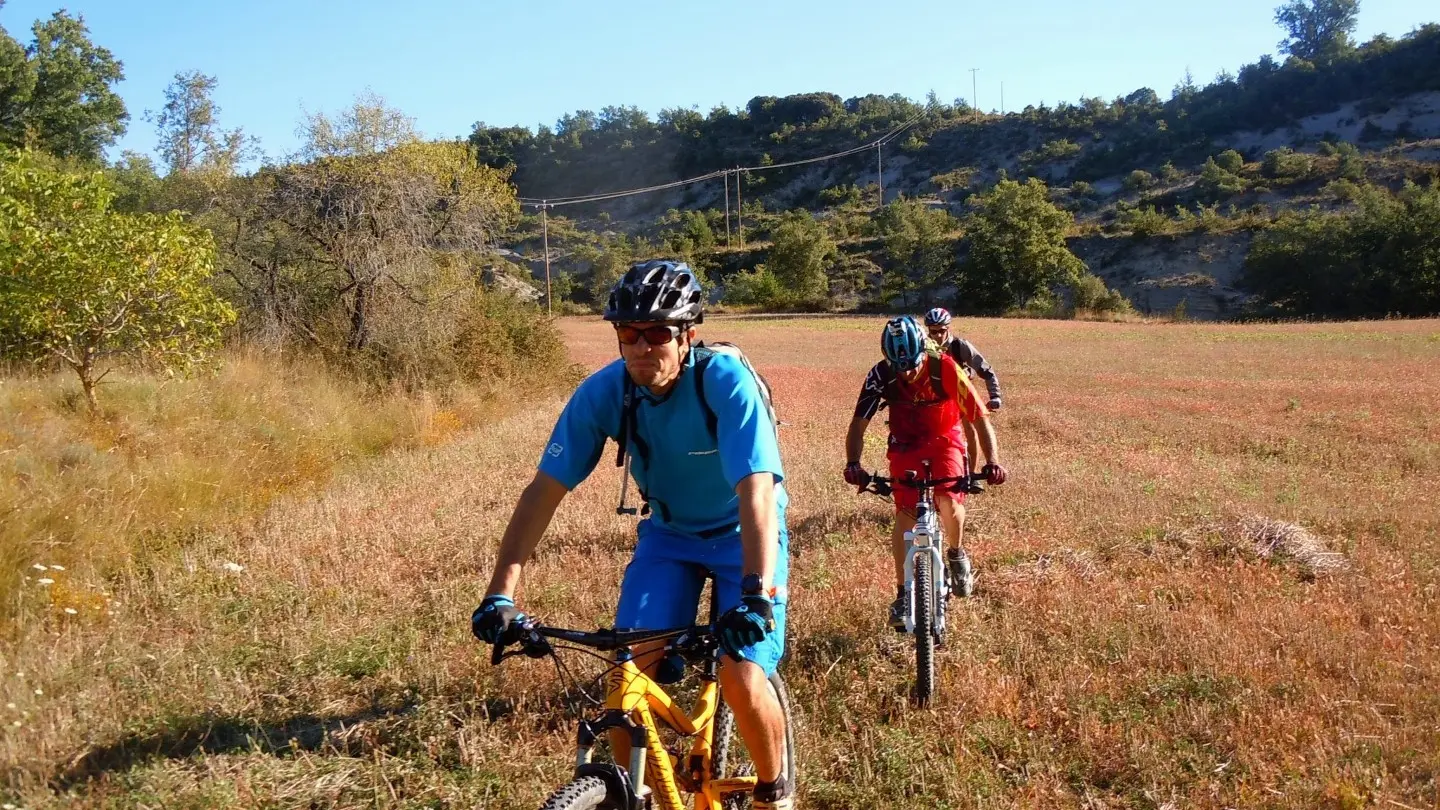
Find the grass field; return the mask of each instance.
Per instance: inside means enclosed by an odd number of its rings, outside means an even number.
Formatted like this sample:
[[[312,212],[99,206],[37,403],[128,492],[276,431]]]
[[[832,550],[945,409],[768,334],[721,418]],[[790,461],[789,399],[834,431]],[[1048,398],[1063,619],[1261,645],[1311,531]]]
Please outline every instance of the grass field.
[[[1440,325],[1433,321],[1287,326],[967,321],[958,326],[997,366],[1008,394],[996,426],[1012,482],[974,501],[968,544],[979,565],[979,595],[955,609],[933,709],[908,705],[912,650],[882,623],[892,587],[885,549],[888,504],[858,497],[840,481],[844,429],[864,372],[878,357],[878,318],[715,318],[702,336],[739,341],[776,388],[792,505],[792,604],[786,675],[797,705],[802,808],[1440,807]],[[536,807],[570,770],[574,729],[554,669],[544,662],[512,661],[494,670],[466,624],[493,562],[496,540],[562,402],[554,398],[450,442],[400,452],[350,469],[320,488],[278,495],[261,517],[231,520],[99,583],[27,558],[25,587],[108,591],[110,613],[47,611],[18,629],[0,649],[0,802],[18,807]],[[553,622],[597,625],[609,621],[634,529],[613,514],[619,479],[608,461],[565,504],[528,575],[520,603]],[[613,336],[596,320],[565,321],[574,360],[593,367],[615,356]],[[882,463],[882,425],[873,425],[867,464]],[[1263,520],[1299,524],[1312,536],[1265,531]]]

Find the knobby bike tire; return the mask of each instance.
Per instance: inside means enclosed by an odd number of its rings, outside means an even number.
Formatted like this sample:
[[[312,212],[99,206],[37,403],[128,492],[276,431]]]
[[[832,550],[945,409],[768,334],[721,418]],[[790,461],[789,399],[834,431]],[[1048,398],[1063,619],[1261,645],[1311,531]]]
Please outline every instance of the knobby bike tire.
[[[590,776],[577,779],[552,794],[542,806],[540,810],[621,810],[607,801],[607,788],[605,782],[598,777]]]
[[[916,703],[922,706],[927,705],[933,695],[935,686],[935,671],[934,656],[936,640],[933,631],[935,586],[932,559],[928,552],[916,556],[914,568],[915,609],[914,626],[917,671],[914,692]]]
[[[734,746],[740,742],[733,713],[723,699],[723,694],[714,721],[712,765],[715,778],[724,778],[753,775],[753,763],[748,761],[741,763],[735,755]],[[783,772],[792,792],[796,785],[796,764],[794,738],[794,720],[787,689],[778,672],[769,676],[768,680],[780,704],[785,721],[785,752]],[[725,807],[729,810],[743,810],[750,807],[750,797],[746,795],[735,795],[726,800]]]

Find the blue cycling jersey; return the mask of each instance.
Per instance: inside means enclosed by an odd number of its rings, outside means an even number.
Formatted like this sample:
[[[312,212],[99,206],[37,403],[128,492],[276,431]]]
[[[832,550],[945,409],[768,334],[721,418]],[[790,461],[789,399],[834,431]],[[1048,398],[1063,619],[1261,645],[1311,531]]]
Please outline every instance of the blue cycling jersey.
[[[777,503],[782,509],[787,502],[775,429],[753,373],[736,357],[717,352],[705,365],[705,399],[716,418],[716,437],[710,435],[694,378],[695,352],[689,352],[681,378],[665,396],[655,396],[645,387],[636,387],[637,408],[634,428],[649,450],[640,455],[633,437],[629,443],[633,477],[652,505],[651,519],[674,531],[693,535],[739,524],[739,503],[735,488],[744,477],[764,471],[773,475],[777,485]],[[603,452],[607,438],[619,440],[626,370],[620,358],[589,376],[573,394],[559,418],[537,468],[572,490],[593,471]]]

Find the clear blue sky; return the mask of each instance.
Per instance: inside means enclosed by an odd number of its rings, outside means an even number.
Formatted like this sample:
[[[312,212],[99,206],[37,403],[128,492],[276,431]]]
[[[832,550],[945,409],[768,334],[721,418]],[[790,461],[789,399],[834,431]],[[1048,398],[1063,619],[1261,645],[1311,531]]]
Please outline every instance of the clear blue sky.
[[[294,151],[301,109],[336,111],[368,87],[414,118],[427,137],[465,136],[478,119],[494,125],[550,125],[565,112],[627,103],[655,113],[664,107],[742,105],[752,97],[824,90],[844,96],[899,92],[918,100],[933,88],[945,100],[971,96],[971,67],[978,67],[979,103],[984,109],[998,108],[1003,80],[1006,109],[1089,96],[1110,98],[1147,85],[1166,97],[1188,67],[1200,84],[1275,50],[1282,34],[1272,19],[1277,0],[1014,0],[982,3],[963,0],[548,0],[250,0],[68,0],[68,10],[84,16],[96,41],[123,60],[127,79],[118,87],[133,117],[119,148],[151,151],[156,138],[141,114],[163,105],[162,90],[177,71],[198,70],[217,77],[222,126],[243,126],[272,157]],[[1426,22],[1440,21],[1440,5],[1430,0],[1362,0],[1358,40],[1383,32],[1397,37]],[[25,44],[31,22],[60,8],[57,0],[10,0],[0,12],[0,24]]]

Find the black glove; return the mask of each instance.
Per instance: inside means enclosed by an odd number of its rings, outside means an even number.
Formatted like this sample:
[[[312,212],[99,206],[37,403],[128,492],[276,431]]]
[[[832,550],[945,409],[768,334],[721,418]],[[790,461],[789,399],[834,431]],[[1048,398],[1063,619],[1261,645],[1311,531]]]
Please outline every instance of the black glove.
[[[741,651],[744,647],[752,646],[761,642],[775,629],[772,599],[763,595],[747,595],[742,597],[741,603],[722,614],[716,623],[716,632],[723,650],[737,661],[746,660]]]
[[[517,608],[510,597],[498,594],[487,596],[472,614],[472,632],[476,638],[487,644],[510,643],[515,642],[519,625],[525,618],[525,614]]]

